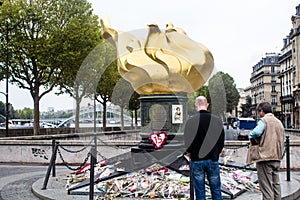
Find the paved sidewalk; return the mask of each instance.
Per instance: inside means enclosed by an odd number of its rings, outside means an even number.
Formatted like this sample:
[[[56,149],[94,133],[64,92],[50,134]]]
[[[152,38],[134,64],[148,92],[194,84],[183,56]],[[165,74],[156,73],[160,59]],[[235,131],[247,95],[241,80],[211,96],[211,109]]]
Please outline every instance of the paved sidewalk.
[[[289,181],[285,181],[287,180],[285,171],[284,171],[280,172],[281,187],[282,193],[282,200],[294,200],[300,197],[300,173],[299,171],[293,172],[291,172],[291,180]],[[241,200],[256,200],[261,199],[261,195],[260,191],[256,191],[258,192],[246,192],[242,194],[236,198],[234,199]]]
[[[89,195],[68,195],[65,188],[66,180],[63,179],[64,175],[57,175],[57,177],[50,177],[46,190],[41,189],[43,185],[44,177],[35,182],[32,186],[32,190],[35,195],[44,200],[84,200],[89,199]],[[283,200],[294,200],[300,197],[300,171],[296,171],[291,173],[291,181],[286,181],[286,171],[280,172],[282,194]],[[261,199],[261,194],[258,190],[257,192],[245,192],[234,199],[238,200],[254,200]]]

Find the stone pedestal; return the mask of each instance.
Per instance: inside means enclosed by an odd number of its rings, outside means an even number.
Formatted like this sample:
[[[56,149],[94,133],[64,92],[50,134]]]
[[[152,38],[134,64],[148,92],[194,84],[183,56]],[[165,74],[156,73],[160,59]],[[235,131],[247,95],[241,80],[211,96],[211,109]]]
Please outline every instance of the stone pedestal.
[[[139,148],[144,149],[171,149],[175,148],[177,149],[183,147],[183,131],[185,122],[187,118],[187,103],[188,99],[186,94],[154,94],[152,95],[144,95],[140,97],[141,107],[141,134],[142,140],[139,145]]]

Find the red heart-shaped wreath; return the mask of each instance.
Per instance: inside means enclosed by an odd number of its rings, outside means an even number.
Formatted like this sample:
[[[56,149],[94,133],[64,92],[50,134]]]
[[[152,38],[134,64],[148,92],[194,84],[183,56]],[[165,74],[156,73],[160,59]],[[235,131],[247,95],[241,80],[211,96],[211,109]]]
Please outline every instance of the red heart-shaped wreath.
[[[149,140],[151,141],[155,148],[162,148],[163,144],[165,143],[167,139],[167,135],[165,131],[160,131],[156,132],[150,133],[149,137],[150,135]]]

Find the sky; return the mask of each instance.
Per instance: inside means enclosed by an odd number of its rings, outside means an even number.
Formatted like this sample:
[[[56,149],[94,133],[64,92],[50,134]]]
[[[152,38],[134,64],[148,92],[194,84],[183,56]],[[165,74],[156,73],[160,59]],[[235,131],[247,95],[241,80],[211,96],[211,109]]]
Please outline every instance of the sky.
[[[238,88],[244,88],[250,86],[250,78],[253,66],[260,61],[263,56],[267,53],[274,52],[279,53],[283,46],[283,40],[289,33],[292,27],[291,18],[296,12],[296,7],[300,2],[296,0],[253,0],[249,1],[243,0],[212,0],[208,1],[198,0],[153,0],[149,1],[133,0],[124,1],[116,0],[105,1],[93,0],[88,0],[92,5],[94,12],[99,18],[108,17],[113,28],[119,31],[131,31],[148,28],[146,24],[155,23],[163,30],[166,24],[171,22],[176,27],[182,28],[187,34],[189,38],[203,44],[210,50],[213,55],[215,63],[215,70],[227,73],[234,79],[235,83]],[[56,96],[54,92],[45,96],[41,99],[40,108],[41,111],[46,111],[48,107],[53,107],[57,110],[62,110],[75,108],[73,99],[66,95],[60,96]],[[33,108],[33,102],[28,90],[24,91],[19,89],[15,86],[9,85],[9,100],[15,109],[21,109],[25,107]],[[5,82],[0,82],[0,90],[5,92]],[[5,95],[1,95],[0,100],[5,102]]]

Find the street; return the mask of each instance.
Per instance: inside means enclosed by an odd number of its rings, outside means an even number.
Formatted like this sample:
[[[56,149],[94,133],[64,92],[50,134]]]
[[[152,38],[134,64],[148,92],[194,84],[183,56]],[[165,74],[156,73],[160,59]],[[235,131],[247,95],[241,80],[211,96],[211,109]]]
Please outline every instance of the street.
[[[230,126],[225,125],[224,127],[225,135],[225,140],[238,140],[238,136],[237,134],[238,130],[233,128],[233,127],[229,125]]]
[[[31,187],[34,182],[41,178],[45,177],[46,172],[48,166],[26,165],[20,165],[12,164],[14,165],[4,164],[0,164],[0,200],[39,200],[31,191]],[[61,166],[57,166],[57,173],[59,173],[66,168]]]

